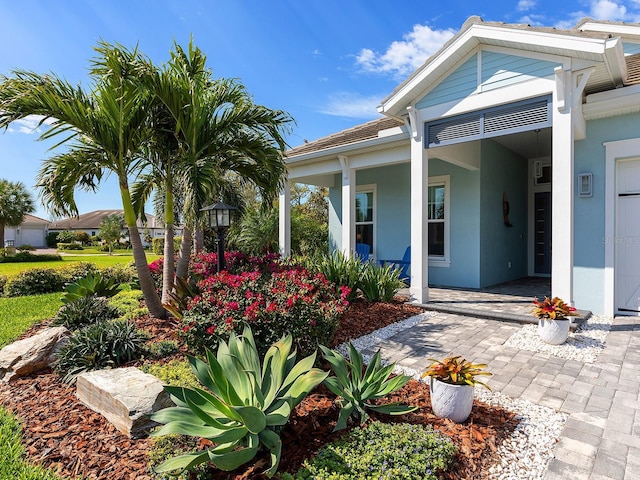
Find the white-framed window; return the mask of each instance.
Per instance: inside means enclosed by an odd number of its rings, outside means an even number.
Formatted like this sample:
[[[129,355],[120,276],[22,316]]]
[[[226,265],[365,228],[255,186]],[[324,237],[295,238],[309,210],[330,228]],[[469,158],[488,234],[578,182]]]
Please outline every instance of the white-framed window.
[[[356,245],[360,243],[369,245],[370,249],[370,255],[374,256],[375,249],[376,229],[376,184],[362,185],[356,187],[355,204],[355,225]]]
[[[428,183],[427,205],[428,213],[428,245],[429,265],[434,266],[448,266],[450,262],[449,256],[450,234],[450,175],[442,176],[430,177]]]

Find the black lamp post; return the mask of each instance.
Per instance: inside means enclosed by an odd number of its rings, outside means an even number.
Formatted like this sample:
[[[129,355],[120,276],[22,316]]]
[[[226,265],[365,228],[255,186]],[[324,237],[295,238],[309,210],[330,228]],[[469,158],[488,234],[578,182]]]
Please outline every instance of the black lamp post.
[[[218,273],[225,269],[224,248],[224,238],[226,231],[230,225],[230,210],[237,210],[237,208],[220,202],[206,207],[200,210],[207,213],[207,221],[210,228],[215,228],[217,232],[217,267]]]

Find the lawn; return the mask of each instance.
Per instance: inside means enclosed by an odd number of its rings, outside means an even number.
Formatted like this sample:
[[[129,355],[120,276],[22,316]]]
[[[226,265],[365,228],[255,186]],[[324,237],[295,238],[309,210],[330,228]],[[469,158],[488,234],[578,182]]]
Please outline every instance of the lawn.
[[[0,297],[0,349],[14,340],[35,323],[53,317],[62,304],[60,300],[61,295],[60,291],[55,293],[7,298]]]
[[[133,261],[131,253],[120,253],[110,256],[103,254],[98,255],[94,253],[90,255],[86,254],[79,255],[73,254],[74,255],[64,255],[60,261],[42,262],[3,263],[0,263],[0,275],[12,277],[24,270],[36,268],[56,268],[70,265],[75,262],[90,262],[95,264],[100,268],[111,266],[118,264],[129,263]],[[151,262],[159,258],[159,255],[147,253],[147,261]]]

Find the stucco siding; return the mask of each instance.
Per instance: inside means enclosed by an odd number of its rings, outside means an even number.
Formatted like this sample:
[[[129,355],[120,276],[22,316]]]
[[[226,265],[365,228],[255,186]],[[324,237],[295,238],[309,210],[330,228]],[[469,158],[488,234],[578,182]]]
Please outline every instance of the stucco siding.
[[[483,140],[481,164],[480,224],[481,240],[480,257],[481,273],[480,286],[484,287],[524,277],[527,273],[527,160],[491,140]],[[506,226],[503,211],[503,196],[505,196],[509,206],[508,220],[511,226]]]

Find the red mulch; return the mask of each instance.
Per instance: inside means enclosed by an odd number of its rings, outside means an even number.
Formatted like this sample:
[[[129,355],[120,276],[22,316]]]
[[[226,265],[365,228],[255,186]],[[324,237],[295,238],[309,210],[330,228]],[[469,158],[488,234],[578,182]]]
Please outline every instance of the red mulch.
[[[80,404],[75,395],[75,387],[62,384],[54,373],[42,372],[0,387],[0,403],[18,416],[23,424],[24,445],[30,460],[54,469],[63,477],[113,480],[128,479],[150,479],[147,467],[147,453],[152,441],[148,439],[132,440],[121,434],[102,417]],[[430,425],[452,438],[459,450],[451,470],[444,474],[442,478],[449,480],[486,478],[487,466],[496,460],[496,447],[515,428],[517,421],[510,412],[475,401],[471,417],[462,425],[435,417],[431,412],[428,387],[421,382],[411,381],[402,389],[389,396],[388,400],[421,407],[413,413],[400,417],[371,415],[379,421],[402,421]],[[338,413],[333,394],[321,386],[305,399],[292,414],[290,423],[282,432],[283,452],[279,471],[295,472],[304,460],[316,454],[323,445],[337,438],[346,432],[332,433]],[[343,318],[332,345],[339,344],[423,311],[399,300],[388,304],[375,304],[359,301],[353,303]],[[268,457],[262,454],[253,462],[231,473],[213,470],[209,478],[221,480],[266,479],[260,472],[268,468]],[[156,339],[176,339],[176,323],[170,320],[164,322],[144,317],[137,325],[151,331]],[[42,328],[43,324],[31,329],[30,334]]]

